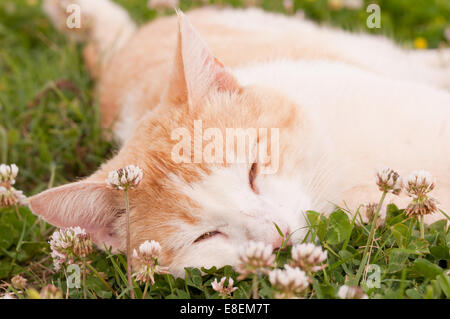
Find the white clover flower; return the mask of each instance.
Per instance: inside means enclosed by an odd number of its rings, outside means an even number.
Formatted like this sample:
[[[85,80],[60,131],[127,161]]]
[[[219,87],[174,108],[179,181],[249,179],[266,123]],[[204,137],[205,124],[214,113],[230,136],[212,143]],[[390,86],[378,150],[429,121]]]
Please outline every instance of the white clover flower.
[[[133,165],[129,165],[125,167],[110,172],[106,181],[107,185],[112,188],[120,190],[125,190],[137,187],[141,181],[143,176],[143,171],[138,167]]]
[[[40,297],[43,299],[61,299],[63,298],[63,294],[61,288],[57,288],[57,287],[51,284],[48,285],[41,289],[40,293]]]
[[[322,248],[311,243],[307,243],[305,244],[299,244],[292,247],[291,254],[293,260],[293,264],[297,266],[306,271],[316,272],[325,268],[327,265],[321,265],[327,258],[327,251],[323,251]]]
[[[154,10],[163,9],[170,9],[177,8],[179,5],[179,0],[149,0],[147,3],[147,7],[151,9],[156,9]]]
[[[15,179],[17,176],[19,170],[18,167],[14,164],[9,165],[5,164],[0,164],[0,185],[3,183],[9,185],[14,185],[15,183]]]
[[[429,172],[422,170],[419,171],[415,171],[402,180],[402,185],[404,189],[408,196],[412,197],[413,199],[405,210],[405,214],[408,216],[421,216],[434,213],[437,209],[436,201],[432,198],[427,195],[434,189],[435,185],[435,179]]]
[[[11,280],[11,282],[14,288],[19,289],[24,289],[26,287],[27,283],[27,279],[19,275],[15,275]]]
[[[364,292],[361,287],[357,286],[350,286],[344,285],[339,288],[338,295],[338,297],[342,299],[368,299],[368,297]]]
[[[134,249],[133,253],[133,257],[143,262],[143,263],[147,263],[152,261],[155,259],[159,258],[159,257],[161,253],[161,247],[159,243],[153,240],[150,241],[150,243],[147,239],[144,243],[140,244],[138,250]]]
[[[2,295],[1,294],[0,299],[17,299],[17,298],[14,293],[6,293]]]
[[[76,257],[80,257],[84,258],[92,252],[92,242],[89,235],[87,234],[85,230],[79,227],[69,227],[71,228],[60,229],[54,232],[50,238],[49,242],[51,250],[51,256],[53,259],[55,269],[59,270],[63,264],[69,265],[75,262]]]
[[[137,265],[138,271],[133,274],[136,278],[137,281],[146,283],[150,281],[154,285],[154,274],[168,274],[168,268],[158,265],[158,259],[161,253],[161,247],[159,243],[153,240],[149,241],[147,240],[139,246],[138,250],[134,249],[133,254]]]
[[[389,192],[395,195],[399,195],[401,191],[401,182],[399,174],[393,170],[387,167],[383,167],[379,169],[375,172],[376,182],[379,187],[379,190],[383,192]]]
[[[409,175],[402,180],[402,185],[404,189],[408,196],[412,197],[417,196],[421,196],[425,195],[434,189],[435,185],[435,178],[428,172],[424,170],[420,170],[418,171],[414,171]]]
[[[219,295],[223,298],[230,297],[233,292],[238,289],[237,287],[233,287],[234,281],[231,277],[228,280],[228,286],[225,287],[225,285],[226,277],[222,277],[219,283],[217,280],[217,278],[215,278],[211,285],[213,289],[214,290],[219,293]]]
[[[20,169],[14,164],[9,165],[5,164],[0,164],[0,207],[9,207],[15,205],[27,205],[28,203],[27,197],[24,195],[22,191],[14,188],[15,180]]]
[[[269,270],[267,269],[272,267],[275,260],[275,256],[273,254],[273,250],[272,245],[267,245],[263,242],[255,242],[251,241],[240,248],[238,255],[239,263],[237,267],[238,272],[242,275],[238,278],[244,278],[250,274],[256,274],[265,273]]]
[[[0,207],[8,207],[16,205],[24,206],[28,204],[28,200],[21,190],[17,190],[13,187],[12,186],[8,187],[0,186]]]
[[[309,281],[306,273],[297,267],[292,267],[286,264],[284,269],[276,269],[269,272],[269,280],[272,286],[276,288],[278,292],[275,296],[277,298],[296,298],[302,295],[309,286]]]

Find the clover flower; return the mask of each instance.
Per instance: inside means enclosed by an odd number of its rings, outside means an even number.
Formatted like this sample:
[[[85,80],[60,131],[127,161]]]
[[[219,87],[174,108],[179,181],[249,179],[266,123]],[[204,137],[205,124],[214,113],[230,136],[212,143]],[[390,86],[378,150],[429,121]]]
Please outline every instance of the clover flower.
[[[15,275],[11,280],[11,284],[12,284],[14,288],[19,289],[23,289],[26,287],[27,283],[27,279],[19,275]]]
[[[316,272],[325,268],[327,265],[321,265],[327,258],[327,251],[323,251],[322,248],[311,243],[305,244],[300,244],[293,246],[291,252],[291,256],[293,260],[293,265],[297,266],[306,271]]]
[[[126,190],[137,187],[141,181],[143,176],[142,168],[141,170],[138,166],[131,165],[126,166],[126,167],[110,172],[106,181],[107,185],[112,188],[120,190]]]
[[[434,189],[435,185],[435,178],[428,172],[424,170],[420,170],[418,171],[414,171],[409,175],[402,180],[403,187],[408,196],[412,197],[417,196],[415,197],[424,196]]]
[[[8,207],[16,205],[24,206],[28,204],[28,200],[21,190],[18,190],[11,186],[10,187],[0,186],[0,207]]]
[[[275,256],[273,254],[273,249],[271,245],[267,245],[263,242],[256,242],[250,241],[245,245],[241,248],[238,254],[239,263],[237,269],[240,274],[239,278],[244,278],[250,274],[256,274],[267,273],[268,269],[272,267],[275,260]]]
[[[375,175],[376,179],[376,183],[378,186],[380,191],[388,193],[392,193],[395,195],[399,195],[401,191],[401,184],[400,177],[398,173],[391,169],[386,167],[381,167],[383,168],[378,169]]]
[[[432,198],[427,195],[434,189],[435,185],[435,179],[429,172],[422,170],[419,171],[414,171],[402,181],[402,185],[404,190],[408,196],[412,197],[413,199],[406,209],[404,213],[408,216],[421,216],[433,213],[437,211],[436,201]]]
[[[222,277],[219,283],[217,280],[217,278],[215,278],[211,285],[214,291],[218,292],[221,297],[224,298],[230,297],[233,292],[238,289],[237,287],[233,287],[234,281],[231,277],[228,280],[228,286],[225,286],[226,277]]]
[[[27,199],[23,192],[14,188],[15,180],[20,169],[14,164],[9,165],[5,164],[0,164],[0,207],[8,207],[16,205],[27,205]]]
[[[92,252],[92,242],[90,236],[85,231],[79,227],[69,227],[71,228],[60,229],[54,232],[50,238],[49,242],[51,250],[51,256],[53,259],[54,266],[56,270],[59,270],[63,264],[69,265],[74,263],[77,257],[85,258],[87,256]]]
[[[138,271],[134,273],[137,281],[146,283],[150,281],[153,285],[155,281],[154,278],[154,274],[168,274],[168,268],[158,265],[158,259],[161,253],[161,247],[159,243],[153,240],[151,242],[147,240],[139,246],[138,250],[134,249],[133,256],[138,266]]]
[[[5,164],[0,164],[0,184],[13,185],[15,184],[15,179],[17,175],[19,170],[17,166],[14,164],[9,165]]]
[[[292,267],[288,265],[285,265],[284,269],[278,269],[272,270],[269,274],[269,280],[273,287],[278,291],[275,296],[277,298],[284,299],[297,298],[303,294],[309,285],[309,281],[306,273],[297,267]]]
[[[358,286],[350,286],[344,285],[339,288],[338,295],[338,297],[342,299],[368,299],[368,297],[364,292],[362,288]]]
[[[0,299],[17,299],[17,298],[14,293],[5,293],[2,295],[0,295]]]
[[[41,289],[40,296],[43,299],[61,299],[63,298],[63,294],[61,289],[51,284],[50,284]]]
[[[378,205],[377,203],[370,203],[368,204],[362,205],[360,211],[362,220],[364,224],[371,224],[373,221]],[[379,216],[377,220],[376,227],[380,227],[384,224],[385,220],[382,216]]]

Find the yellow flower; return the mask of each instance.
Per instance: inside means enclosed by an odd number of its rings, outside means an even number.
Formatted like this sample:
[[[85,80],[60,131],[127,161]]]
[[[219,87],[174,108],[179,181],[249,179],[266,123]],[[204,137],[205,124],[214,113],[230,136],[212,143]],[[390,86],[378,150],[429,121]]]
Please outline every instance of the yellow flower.
[[[428,47],[428,43],[426,39],[422,37],[417,37],[414,41],[414,47],[417,49],[422,50],[427,48]]]

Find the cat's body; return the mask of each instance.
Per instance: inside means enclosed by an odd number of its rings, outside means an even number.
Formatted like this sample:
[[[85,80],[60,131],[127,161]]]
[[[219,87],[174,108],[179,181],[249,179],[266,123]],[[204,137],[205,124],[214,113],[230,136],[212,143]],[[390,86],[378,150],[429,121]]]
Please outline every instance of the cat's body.
[[[50,190],[34,197],[31,206],[33,210],[58,226],[80,225],[95,233],[97,242],[105,241],[118,249],[123,249],[124,216],[116,217],[124,206],[114,191],[104,189],[103,182],[108,171],[135,163],[144,169],[143,185],[132,196],[133,247],[147,239],[159,240],[167,253],[163,259],[175,273],[182,273],[182,267],[234,264],[236,260],[236,246],[246,240],[261,240],[275,244],[280,240],[272,222],[287,232],[296,232],[292,239],[303,238],[305,224],[302,213],[311,208],[328,214],[336,204],[355,212],[359,205],[379,200],[380,194],[374,182],[374,169],[387,165],[403,175],[417,169],[429,170],[437,179],[435,195],[443,210],[450,211],[450,94],[445,88],[450,88],[450,66],[444,64],[450,52],[413,53],[401,50],[385,39],[351,34],[319,27],[309,22],[251,10],[198,9],[187,16],[218,60],[213,57],[185,17],[181,16],[178,30],[176,17],[161,18],[134,32],[135,27],[121,10],[106,0],[98,0],[103,6],[103,21],[108,15],[120,17],[102,44],[102,26],[96,26],[90,34],[97,34],[97,41],[91,41],[85,52],[87,64],[97,79],[102,115],[105,126],[113,125],[115,134],[124,144],[121,152],[85,181]],[[204,127],[214,127],[222,131],[231,127],[275,127],[280,129],[280,168],[275,175],[259,175],[249,188],[248,164],[175,164],[170,156],[174,143],[170,135],[177,127],[187,127],[191,132],[194,120],[202,120]],[[195,241],[204,233],[216,231],[220,234],[201,242]],[[402,206],[409,200],[404,196],[394,201]],[[73,208],[80,199],[87,203],[77,210]],[[97,204],[104,212],[98,216],[94,208]],[[47,11],[54,6],[54,1],[47,1]],[[53,20],[58,20],[57,11],[52,10]],[[83,6],[90,2],[78,0]]]

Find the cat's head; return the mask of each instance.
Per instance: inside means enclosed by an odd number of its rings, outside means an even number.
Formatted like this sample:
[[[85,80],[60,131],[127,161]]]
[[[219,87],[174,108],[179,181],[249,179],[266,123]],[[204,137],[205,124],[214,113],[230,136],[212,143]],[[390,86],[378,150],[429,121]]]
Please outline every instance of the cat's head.
[[[172,75],[158,107],[140,120],[131,138],[127,140],[118,154],[87,179],[48,190],[31,198],[30,205],[32,211],[58,227],[80,226],[92,234],[95,241],[102,249],[105,244],[116,250],[125,250],[126,226],[124,193],[107,187],[105,181],[109,172],[131,164],[143,168],[143,178],[138,188],[129,192],[131,213],[131,244],[134,249],[146,240],[155,240],[161,243],[163,253],[161,263],[167,265],[175,275],[182,275],[186,266],[202,267],[236,265],[238,248],[248,241],[263,241],[276,247],[280,245],[281,238],[274,223],[286,234],[295,232],[293,238],[302,238],[305,233],[304,212],[315,204],[323,181],[318,170],[321,159],[318,137],[313,125],[299,105],[281,94],[268,88],[249,85],[244,86],[214,57],[182,13],[179,18],[178,42]],[[251,130],[247,133],[255,138],[247,138],[243,153],[236,140],[231,139],[230,129]],[[249,149],[255,154],[266,154],[266,156],[250,156]],[[212,145],[224,147],[215,149]]]

